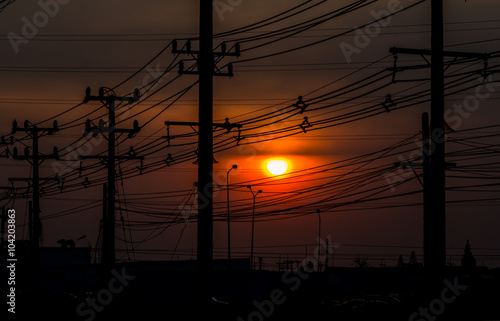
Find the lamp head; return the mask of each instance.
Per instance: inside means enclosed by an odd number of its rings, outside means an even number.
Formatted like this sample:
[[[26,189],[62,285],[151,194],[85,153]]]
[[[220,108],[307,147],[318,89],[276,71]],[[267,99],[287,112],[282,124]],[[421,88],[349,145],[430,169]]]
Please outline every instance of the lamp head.
[[[262,193],[262,190],[259,190],[257,194]]]
[[[237,169],[238,167],[235,163],[233,166],[232,164],[232,169]]]

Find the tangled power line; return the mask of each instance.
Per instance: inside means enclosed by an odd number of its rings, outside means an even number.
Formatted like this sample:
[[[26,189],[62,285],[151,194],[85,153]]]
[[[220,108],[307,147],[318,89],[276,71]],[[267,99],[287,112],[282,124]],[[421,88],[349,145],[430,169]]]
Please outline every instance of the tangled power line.
[[[409,78],[397,68],[406,67],[425,71],[431,67],[427,64],[415,64],[417,60],[399,60],[392,54],[372,62],[349,66],[352,72],[310,92],[267,105],[256,99],[241,100],[242,105],[253,103],[261,108],[231,116],[231,121],[242,125],[241,129],[214,128],[214,149],[216,153],[242,146],[309,135],[313,133],[397,111],[425,104],[430,101],[429,77]],[[131,160],[119,163],[118,180],[121,187],[118,202],[124,237],[117,236],[127,246],[126,253],[162,234],[170,226],[186,224],[186,205],[195,199],[195,189],[139,194],[126,194],[124,184],[127,180],[162,171],[175,170],[197,159],[197,133],[188,131],[176,132],[167,125],[151,128],[172,107],[189,101],[188,94],[199,84],[179,74],[170,78],[181,64],[188,66],[178,53],[168,58],[169,63],[155,77],[138,87],[142,99],[132,104],[119,103],[116,109],[117,125],[137,118],[144,119],[140,127],[151,129],[152,133],[140,138],[118,136],[117,147],[145,157],[140,166]],[[289,219],[313,214],[317,208],[326,213],[374,210],[421,206],[421,202],[407,201],[422,192],[418,175],[413,175],[412,169],[403,170],[394,164],[394,159],[415,150],[416,133],[382,149],[358,156],[294,172],[275,179],[265,178],[242,182],[228,187],[240,196],[232,201],[235,221],[246,222],[251,218],[251,200],[242,193],[249,184],[269,187],[277,191],[262,194],[256,209],[256,220],[263,221]],[[236,72],[290,70],[288,65],[258,65],[254,62],[310,48],[353,33],[380,20],[369,21],[359,27],[338,29],[322,28],[329,22],[372,5],[376,0],[358,0],[334,9],[328,8],[321,14],[312,18],[306,14],[325,5],[326,1],[309,0],[273,16],[240,28],[216,34],[214,38],[222,41],[220,47],[237,49],[245,58],[222,65],[221,69],[233,65]],[[480,205],[498,205],[500,200],[490,193],[498,192],[498,160],[500,149],[496,142],[499,125],[449,132],[449,145],[453,147],[446,156],[459,165],[449,171],[448,180],[470,182],[448,187],[448,193],[454,195],[471,193],[485,195],[474,199],[459,198],[448,200],[449,206]],[[80,191],[101,186],[108,179],[100,162],[74,158],[78,150],[92,145],[93,138],[80,136],[60,149],[61,180],[41,183],[41,197],[49,199],[61,194]],[[446,61],[445,96],[451,99],[476,88],[480,77],[484,80],[498,72],[500,51],[489,52],[488,64],[479,59],[465,58]],[[58,119],[60,133],[69,135],[84,127],[87,121],[96,123],[108,115],[104,105],[97,105],[89,109],[81,102],[35,124],[39,125]],[[113,90],[124,90],[126,84],[134,83],[149,66],[165,58],[177,43],[183,42],[181,51],[198,42],[197,37],[187,37],[170,41],[146,63],[114,86]],[[97,209],[102,206],[102,201],[90,201],[82,206],[43,215],[44,221]],[[8,204],[28,196],[25,187],[13,187],[3,192],[2,201]],[[66,72],[69,68],[13,68],[5,67],[6,71]],[[215,202],[214,220],[225,221],[225,204],[220,200]],[[79,37],[50,35],[60,41],[90,40]],[[132,72],[130,68],[109,68],[91,72]],[[392,186],[387,183],[387,175],[396,173],[402,178]],[[419,1],[392,14],[396,15],[413,9],[426,1]],[[14,142],[28,148],[27,137],[12,137]],[[307,35],[307,43],[297,44],[286,41]],[[132,241],[132,232],[147,234],[142,240]],[[293,64],[305,70],[313,70],[314,64]],[[335,32],[310,38],[310,32]],[[0,1],[0,12],[8,5],[14,1]],[[499,39],[484,39],[475,42],[497,41]],[[341,69],[347,66],[333,65],[332,69]],[[78,68],[78,72],[88,72],[87,68]],[[298,185],[294,191],[288,190],[291,185]],[[189,215],[191,221],[196,221],[195,215]],[[192,64],[186,71],[195,69]],[[218,57],[219,64],[225,57]],[[19,103],[30,103],[24,99]],[[98,156],[106,152],[101,149]],[[15,103],[16,99],[5,102]]]

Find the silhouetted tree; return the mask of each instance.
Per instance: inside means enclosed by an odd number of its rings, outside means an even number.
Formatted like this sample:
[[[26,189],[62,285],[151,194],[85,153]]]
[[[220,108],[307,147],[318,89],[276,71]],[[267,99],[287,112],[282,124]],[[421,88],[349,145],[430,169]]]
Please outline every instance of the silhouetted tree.
[[[410,266],[414,266],[418,264],[415,252],[413,251],[412,250],[410,257],[409,264]]]
[[[355,267],[364,268],[369,266],[367,259],[365,258],[357,257],[359,258],[355,258],[353,262]]]
[[[467,240],[464,250],[464,253],[461,261],[461,265],[462,267],[468,269],[477,267],[476,266],[476,260],[473,255],[471,250],[471,246],[470,245],[469,240]]]
[[[405,263],[404,262],[403,256],[401,254],[398,259],[397,267],[404,267]]]

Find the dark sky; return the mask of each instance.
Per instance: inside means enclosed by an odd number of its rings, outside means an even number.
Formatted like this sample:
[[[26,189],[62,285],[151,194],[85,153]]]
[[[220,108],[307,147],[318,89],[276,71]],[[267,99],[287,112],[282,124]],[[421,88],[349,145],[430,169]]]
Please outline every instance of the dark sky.
[[[409,70],[396,74],[396,84],[384,69],[394,65],[390,47],[430,48],[430,1],[376,1],[299,33],[268,36],[267,32],[289,29],[352,3],[352,1],[312,1],[289,13],[295,13],[312,5],[318,5],[288,18],[251,31],[215,38],[215,46],[224,41],[232,45],[236,39],[263,36],[255,41],[242,41],[242,57],[224,57],[218,67],[234,61],[234,78],[216,77],[214,115],[216,121],[231,120],[241,122],[269,113],[269,117],[245,125],[248,137],[241,143],[280,137],[279,132],[269,136],[269,131],[293,127],[297,134],[256,144],[234,147],[236,131],[217,137],[216,142],[233,146],[216,154],[215,174],[217,184],[224,185],[227,171],[234,162],[240,167],[231,173],[235,214],[233,241],[241,256],[247,256],[250,236],[251,195],[244,186],[250,182],[263,191],[256,230],[256,246],[301,245],[296,247],[266,249],[269,264],[281,253],[303,253],[316,243],[318,218],[314,210],[322,209],[322,234],[339,243],[340,264],[349,265],[352,257],[362,255],[384,256],[389,265],[400,254],[408,255],[412,249],[421,255],[422,233],[421,194],[394,197],[353,205],[337,205],[367,196],[370,188],[379,188],[377,198],[421,190],[420,185],[410,170],[396,172],[404,178],[414,178],[392,191],[388,189],[386,168],[395,162],[408,159],[419,146],[411,141],[401,146],[402,139],[419,136],[421,113],[430,110],[428,91],[430,69]],[[44,9],[35,1],[16,1],[1,13],[0,86],[0,133],[8,136],[12,121],[39,123],[82,102],[87,85],[95,92],[102,86],[113,88],[142,67],[174,39],[196,37],[198,29],[198,1],[73,0],[69,1],[46,1],[52,5]],[[196,241],[196,223],[184,223],[178,211],[185,204],[196,178],[196,165],[192,164],[196,145],[193,137],[174,139],[170,148],[159,138],[167,134],[165,121],[197,121],[197,86],[162,112],[174,99],[170,97],[196,82],[196,75],[178,76],[176,66],[145,94],[141,103],[119,117],[121,127],[128,128],[134,119],[147,124],[136,138],[124,141],[118,148],[119,153],[148,146],[145,166],[159,170],[137,177],[139,162],[128,162],[120,165],[135,177],[118,181],[121,215],[132,223],[134,230],[125,232],[127,241],[139,242],[157,234],[152,240],[135,244],[138,250],[162,249],[171,254],[179,239],[177,255],[187,259]],[[450,125],[457,132],[448,134],[451,140],[466,140],[448,144],[458,164],[480,171],[495,170],[481,163],[498,162],[498,156],[474,156],[487,144],[495,144],[498,154],[498,136],[470,141],[471,137],[498,133],[498,127],[465,131],[483,126],[498,125],[498,86],[484,87],[473,72],[483,67],[483,60],[456,63],[447,69],[448,81],[457,86],[449,89],[446,101]],[[42,167],[42,177],[52,176],[63,166],[67,176],[63,193],[52,183],[46,185],[47,195],[42,198],[44,245],[55,246],[58,239],[87,236],[86,241],[95,244],[99,227],[101,187],[105,172],[96,162],[87,161],[82,165],[91,167],[78,177],[78,163],[68,161],[60,165],[47,160]],[[488,199],[492,200],[449,204],[448,209],[448,245],[455,264],[466,240],[470,239],[473,248],[500,248],[498,233],[499,191],[494,186],[480,189],[470,188],[448,192],[449,201]],[[445,45],[448,50],[484,53],[498,51],[500,23],[496,1],[448,1],[445,6]],[[214,14],[215,32],[219,33],[253,24],[298,6],[305,1],[220,0]],[[42,138],[41,149],[47,155],[55,145],[66,154],[76,150],[94,154],[105,151],[105,144],[91,141],[79,148],[85,118],[102,119],[106,111],[102,109],[88,116],[99,105],[90,103],[78,107],[56,118],[65,130],[53,136]],[[176,57],[169,48],[124,84],[115,89],[116,94],[124,95],[158,77],[170,65],[190,56]],[[332,117],[346,117],[385,100],[387,93],[400,100],[400,109],[343,124],[341,119],[323,123]],[[26,177],[31,171],[25,162],[1,159],[3,185],[9,177]],[[265,162],[274,156],[289,160],[289,179],[271,177],[265,169]],[[316,109],[286,118],[279,110],[296,102],[299,94]],[[454,108],[479,92],[489,94],[487,98],[478,98],[479,107],[466,115],[457,113]],[[215,222],[215,248],[225,248],[225,222]],[[303,46],[341,33],[345,34],[313,46],[267,58],[244,61]],[[398,65],[422,65],[427,62],[421,56],[399,55]],[[484,180],[450,178],[447,185],[455,187],[485,184]],[[166,168],[152,167],[169,153],[185,161]],[[412,7],[367,28],[362,27],[386,12]],[[216,213],[225,214],[225,192],[224,188],[216,197]],[[26,201],[20,197],[14,205],[22,215],[20,225],[25,216]],[[302,134],[299,126],[307,115],[314,129]],[[171,135],[193,133],[189,128],[171,127]],[[468,77],[466,84],[453,83],[461,73]],[[360,245],[408,246],[404,248],[364,247]],[[169,255],[148,255],[147,259],[170,259]],[[30,140],[23,140],[15,144],[21,152]],[[369,77],[377,72],[388,77],[378,81]],[[379,151],[393,145],[399,146],[386,154]],[[87,189],[81,186],[86,176],[92,184]],[[121,240],[125,234],[120,224],[116,233]],[[477,250],[477,254],[495,254],[499,251]],[[342,48],[356,48],[347,58]],[[308,194],[295,194],[306,187],[313,189]],[[357,163],[353,158],[374,152]],[[498,266],[498,262],[490,257],[486,264]],[[459,151],[475,147],[469,156]],[[117,247],[125,249],[125,243],[119,240]],[[495,66],[498,60],[491,59],[488,66]],[[460,172],[454,176],[480,174]],[[488,181],[497,184],[498,176]],[[338,97],[331,96],[340,89]]]

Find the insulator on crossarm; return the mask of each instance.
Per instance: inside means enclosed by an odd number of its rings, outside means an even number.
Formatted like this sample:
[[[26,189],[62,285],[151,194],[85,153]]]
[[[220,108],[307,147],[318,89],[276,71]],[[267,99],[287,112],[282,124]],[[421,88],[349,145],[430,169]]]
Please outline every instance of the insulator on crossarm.
[[[19,128],[16,120],[13,121],[13,126],[11,134],[12,135],[16,133],[18,129]]]
[[[238,57],[240,56],[240,45],[241,44],[237,43],[235,45],[235,52]]]
[[[86,136],[90,133],[91,129],[91,120],[89,119],[87,119],[85,123],[85,129],[84,136]]]
[[[179,74],[182,74],[184,71],[184,63],[185,62],[181,61],[179,63]]]
[[[133,125],[133,127],[134,131],[139,132],[141,129],[137,120],[134,120]]]
[[[57,147],[54,147],[53,150],[53,155],[54,159],[58,160],[60,159],[59,152]]]
[[[141,96],[140,90],[137,87],[134,91],[134,101],[139,101]]]
[[[87,87],[85,93],[85,97],[83,103],[85,104],[89,102],[90,101],[91,93],[91,88],[89,87]]]

